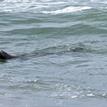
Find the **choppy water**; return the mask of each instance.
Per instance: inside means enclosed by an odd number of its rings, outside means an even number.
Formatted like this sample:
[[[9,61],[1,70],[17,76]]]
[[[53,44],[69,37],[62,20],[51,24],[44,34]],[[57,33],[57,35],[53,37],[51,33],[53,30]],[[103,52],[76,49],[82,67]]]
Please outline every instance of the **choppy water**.
[[[0,3],[0,49],[4,50],[9,53],[24,56],[17,59],[11,60],[4,62],[0,62],[0,107],[107,107],[107,1],[105,0],[1,0]]]

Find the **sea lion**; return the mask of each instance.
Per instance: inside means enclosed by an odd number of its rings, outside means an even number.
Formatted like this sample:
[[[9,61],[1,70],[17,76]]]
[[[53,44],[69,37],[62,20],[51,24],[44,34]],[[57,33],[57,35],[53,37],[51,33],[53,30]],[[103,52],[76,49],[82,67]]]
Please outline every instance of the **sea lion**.
[[[2,50],[0,52],[0,59],[5,60],[16,58],[18,56],[14,56],[9,54]]]

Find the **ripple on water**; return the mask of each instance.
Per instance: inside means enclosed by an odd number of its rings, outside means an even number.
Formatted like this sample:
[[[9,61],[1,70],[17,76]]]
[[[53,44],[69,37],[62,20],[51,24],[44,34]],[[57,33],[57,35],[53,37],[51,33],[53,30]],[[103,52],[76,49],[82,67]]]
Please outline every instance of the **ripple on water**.
[[[94,89],[87,87],[82,87],[80,81],[79,84],[77,80],[69,80],[71,81],[68,85],[68,82],[64,78],[56,78],[46,77],[48,78],[44,77],[43,78],[41,77],[36,77],[36,78],[31,80],[31,77],[30,79],[26,79],[26,78],[19,80],[15,80],[18,79],[13,77],[14,79],[11,78],[11,80],[6,80],[9,82],[7,82],[2,79],[1,78],[3,77],[0,77],[0,83],[2,83],[0,87],[1,89],[2,87],[0,96],[7,96],[11,94],[13,94],[13,92],[21,92],[21,93],[23,96],[27,94],[26,92],[38,94],[39,93],[45,92],[45,96],[52,98],[63,99],[77,99],[90,98],[107,99],[107,94],[106,90],[100,90]],[[3,78],[4,76],[5,76],[4,74]]]

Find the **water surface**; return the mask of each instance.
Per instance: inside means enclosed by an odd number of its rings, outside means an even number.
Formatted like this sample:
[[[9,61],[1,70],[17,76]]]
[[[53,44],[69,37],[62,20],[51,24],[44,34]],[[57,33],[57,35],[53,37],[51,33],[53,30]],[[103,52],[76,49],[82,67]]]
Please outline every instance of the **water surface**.
[[[43,0],[1,0],[0,3],[0,49],[10,53],[14,55],[22,55],[22,57],[4,62],[0,62],[0,107],[72,107],[106,107],[107,105],[107,6],[107,0]]]

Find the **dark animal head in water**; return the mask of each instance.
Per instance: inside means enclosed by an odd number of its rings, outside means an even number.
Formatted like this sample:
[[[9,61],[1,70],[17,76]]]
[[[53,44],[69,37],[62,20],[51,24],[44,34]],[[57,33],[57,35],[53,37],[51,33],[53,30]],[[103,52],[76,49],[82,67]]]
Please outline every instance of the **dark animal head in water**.
[[[4,51],[1,50],[0,53],[0,59],[5,60],[14,58],[16,57],[9,54]]]

